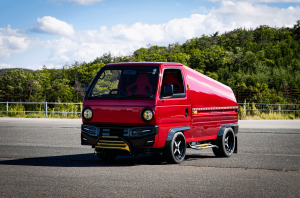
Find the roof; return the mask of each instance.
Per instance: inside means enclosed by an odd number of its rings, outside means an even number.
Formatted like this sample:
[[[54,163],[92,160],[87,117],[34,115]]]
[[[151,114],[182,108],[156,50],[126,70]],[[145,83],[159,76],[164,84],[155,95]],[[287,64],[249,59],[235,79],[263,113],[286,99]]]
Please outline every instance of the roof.
[[[108,66],[129,66],[127,65],[135,66],[133,65],[139,66],[143,65],[144,66],[156,66],[167,65],[180,66],[184,66],[180,63],[166,62],[121,62],[119,63],[112,63],[105,65]]]

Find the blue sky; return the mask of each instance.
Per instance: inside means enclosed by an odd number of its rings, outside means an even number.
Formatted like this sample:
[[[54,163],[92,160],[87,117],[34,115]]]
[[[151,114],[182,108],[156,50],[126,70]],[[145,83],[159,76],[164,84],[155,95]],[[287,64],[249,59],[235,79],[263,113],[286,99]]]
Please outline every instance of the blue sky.
[[[227,1],[212,0],[208,1],[200,0],[155,0],[149,1],[131,0],[5,0],[0,0],[0,68],[22,68],[39,69],[44,65],[49,68],[60,68],[66,63],[71,64],[75,62],[91,61],[109,51],[114,55],[131,55],[137,48],[146,47],[149,43],[153,45],[166,45],[177,42],[182,43],[189,39],[206,34],[211,34],[217,31],[221,33],[241,27],[250,28],[255,28],[260,25],[268,25],[274,27],[288,26],[292,27],[296,20],[300,20],[300,0],[253,0],[239,1],[235,0]]]

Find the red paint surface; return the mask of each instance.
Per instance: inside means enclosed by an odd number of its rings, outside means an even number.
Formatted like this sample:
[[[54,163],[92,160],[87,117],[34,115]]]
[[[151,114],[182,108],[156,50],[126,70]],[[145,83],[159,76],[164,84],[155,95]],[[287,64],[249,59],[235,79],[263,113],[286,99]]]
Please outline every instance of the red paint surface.
[[[128,66],[160,66],[160,73],[157,87],[158,87],[155,99],[143,100],[136,99],[128,100],[107,99],[95,100],[90,100],[84,99],[83,103],[83,107],[90,106],[94,112],[92,120],[88,122],[83,120],[83,123],[101,126],[130,126],[159,125],[159,132],[155,139],[155,145],[151,148],[160,148],[164,147],[167,135],[171,128],[185,126],[191,126],[191,130],[184,132],[187,142],[207,140],[211,140],[216,138],[220,126],[224,124],[237,124],[238,120],[238,115],[234,107],[238,107],[237,106],[236,100],[231,88],[216,81],[187,67],[177,63],[120,63],[107,65],[104,67],[121,66],[121,65]],[[162,99],[159,97],[162,83],[163,71],[167,68],[180,68],[183,75],[184,87],[186,94],[186,98],[176,98]],[[151,108],[154,112],[154,118],[150,123],[146,123],[141,120],[140,113],[144,107]],[[233,107],[233,108],[219,110],[213,107]],[[198,109],[197,114],[191,114],[194,108]],[[185,115],[185,108],[188,108],[189,113],[187,117]],[[211,109],[202,110],[207,107]]]

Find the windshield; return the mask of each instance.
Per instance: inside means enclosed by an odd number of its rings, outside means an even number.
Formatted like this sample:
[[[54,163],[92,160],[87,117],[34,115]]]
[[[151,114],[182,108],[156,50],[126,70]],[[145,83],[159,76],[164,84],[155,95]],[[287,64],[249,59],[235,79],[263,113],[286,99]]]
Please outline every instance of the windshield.
[[[123,66],[121,67],[110,67],[104,68],[98,76],[98,78],[95,83],[89,95],[90,98],[154,98],[155,96],[157,86],[159,69],[158,67],[132,67],[128,66],[128,67]]]

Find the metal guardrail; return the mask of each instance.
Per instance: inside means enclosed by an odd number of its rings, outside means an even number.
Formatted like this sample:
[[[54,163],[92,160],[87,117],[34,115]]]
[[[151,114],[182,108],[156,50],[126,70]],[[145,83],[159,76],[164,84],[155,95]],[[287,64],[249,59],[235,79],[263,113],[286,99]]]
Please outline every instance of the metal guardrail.
[[[16,112],[31,113],[35,112],[36,113],[44,113],[46,114],[46,118],[48,117],[48,113],[82,113],[80,112],[69,112],[53,111],[48,111],[48,105],[50,104],[59,105],[63,105],[74,104],[81,105],[84,103],[64,103],[48,102],[0,102],[0,104],[6,104],[6,111],[0,111],[1,112],[6,112],[7,115],[7,117],[9,112]],[[45,105],[45,111],[9,111],[9,104],[41,104]]]
[[[46,118],[48,117],[48,113],[82,113],[80,112],[70,112],[52,111],[48,111],[48,105],[68,105],[70,104],[81,105],[84,103],[66,103],[46,102],[0,102],[0,104],[6,104],[6,111],[0,111],[1,112],[6,112],[7,115],[7,117],[9,112],[15,112],[34,113],[32,112],[40,113],[44,113],[46,114]],[[257,108],[254,110],[261,111],[267,111],[280,112],[278,113],[285,112],[299,112],[300,110],[300,104],[276,104],[256,103],[238,103],[237,102],[238,106],[243,106],[246,111],[254,111],[251,106],[254,105],[257,107],[259,106],[263,109],[257,109]],[[41,104],[45,105],[45,110],[43,111],[9,111],[9,104]],[[282,109],[283,106],[290,106],[290,107],[294,106],[294,109]],[[269,107],[271,106],[277,106],[277,109],[276,107],[271,109]],[[262,108],[265,106],[269,109],[266,109]],[[246,106],[250,106],[249,110],[248,107],[246,110]]]
[[[256,108],[255,109],[256,111],[269,112],[273,111],[274,112],[279,112],[280,115],[282,111],[283,112],[299,112],[300,110],[300,104],[275,104],[257,103],[238,103],[237,102],[238,106],[243,106],[244,110],[247,111],[254,111],[254,109],[252,109],[252,105],[255,105]],[[288,109],[282,109],[283,106],[287,106],[290,108]],[[251,107],[248,110],[246,107],[247,105]],[[276,108],[269,108],[270,106],[274,106]],[[258,109],[259,105],[261,108],[262,109]],[[262,108],[264,107],[265,105],[267,109]],[[293,107],[294,107],[294,109],[290,109]]]

